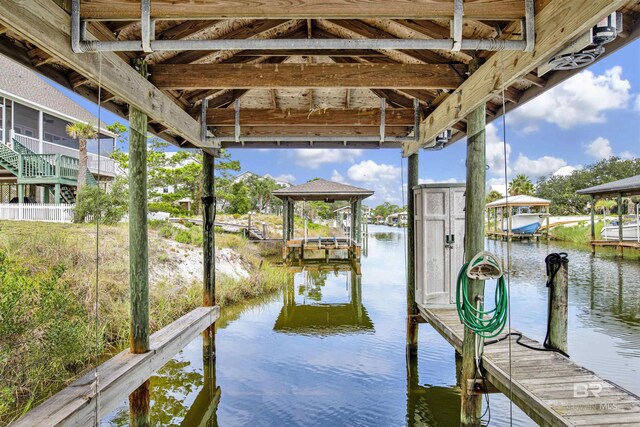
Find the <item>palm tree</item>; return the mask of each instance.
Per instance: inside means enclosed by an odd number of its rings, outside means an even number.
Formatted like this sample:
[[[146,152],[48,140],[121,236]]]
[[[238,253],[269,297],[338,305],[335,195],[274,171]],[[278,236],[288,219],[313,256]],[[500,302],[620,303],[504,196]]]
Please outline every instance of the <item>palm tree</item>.
[[[87,175],[86,177],[88,163],[87,146],[87,140],[95,138],[97,135],[97,131],[92,125],[79,122],[66,125],[66,132],[70,137],[79,141],[79,154],[78,177],[77,187],[78,191],[86,184]]]
[[[508,191],[510,196],[523,195],[532,195],[535,190],[534,186],[529,177],[523,174],[519,174],[513,179],[509,185]]]
[[[491,190],[486,196],[485,201],[487,204],[492,202],[503,198],[503,195],[499,192],[495,190]]]
[[[617,202],[615,200],[611,199],[599,199],[595,204],[595,210],[598,212],[603,211],[604,216],[605,215],[611,212],[613,208],[617,206]]]

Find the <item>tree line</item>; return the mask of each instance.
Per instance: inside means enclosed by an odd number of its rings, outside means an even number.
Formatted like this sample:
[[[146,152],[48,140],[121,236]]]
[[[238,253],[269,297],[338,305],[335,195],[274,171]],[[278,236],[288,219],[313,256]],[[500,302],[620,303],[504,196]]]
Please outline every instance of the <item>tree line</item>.
[[[640,173],[640,158],[622,159],[614,156],[586,166],[565,176],[550,175],[541,177],[535,185],[527,175],[518,175],[509,183],[508,194],[512,196],[523,194],[551,200],[550,213],[554,215],[580,215],[588,212],[590,200],[590,196],[577,194],[578,190],[630,177]],[[596,206],[612,212],[617,212],[616,203],[611,201],[603,201]],[[503,198],[502,194],[496,191],[491,191],[486,198],[487,203]],[[639,198],[626,198],[622,208],[624,213],[629,211],[629,202],[634,203],[640,202]]]

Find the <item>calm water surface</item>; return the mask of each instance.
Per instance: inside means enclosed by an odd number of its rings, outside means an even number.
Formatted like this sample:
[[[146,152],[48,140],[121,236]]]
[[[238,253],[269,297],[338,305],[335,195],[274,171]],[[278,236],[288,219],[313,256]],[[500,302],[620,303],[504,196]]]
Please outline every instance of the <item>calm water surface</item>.
[[[362,261],[362,277],[347,271],[322,272],[309,270],[297,273],[282,293],[266,300],[228,309],[217,324],[215,372],[204,374],[201,338],[196,339],[151,379],[152,425],[267,426],[299,425],[328,426],[391,426],[414,425],[453,426],[458,424],[460,398],[455,376],[454,350],[427,324],[420,325],[418,365],[407,368],[405,357],[405,269],[404,230],[371,225],[368,250]],[[546,324],[545,258],[548,253],[562,251],[569,252],[570,266],[569,351],[574,361],[640,395],[640,260],[621,260],[600,255],[593,257],[589,251],[546,243],[515,243],[511,244],[511,297],[513,326],[540,341],[544,339]],[[493,393],[490,397],[490,426],[509,426],[510,404],[503,395]],[[121,407],[103,419],[103,425],[128,425],[128,406],[124,399]],[[536,425],[521,411],[513,405],[513,426]],[[507,243],[488,241],[487,248],[501,257],[506,257]]]

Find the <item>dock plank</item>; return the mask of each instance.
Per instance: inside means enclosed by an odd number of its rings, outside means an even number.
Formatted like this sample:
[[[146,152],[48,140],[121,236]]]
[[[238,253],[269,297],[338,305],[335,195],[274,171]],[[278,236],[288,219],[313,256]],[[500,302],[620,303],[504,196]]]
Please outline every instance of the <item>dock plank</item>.
[[[95,372],[91,371],[32,410],[11,425],[15,427],[46,426],[79,426],[92,425],[95,416],[96,396],[99,400],[100,414],[106,414],[113,410],[133,391],[164,365],[200,333],[216,321],[221,313],[219,307],[198,307],[150,336],[150,351],[142,354],[132,354],[126,349],[98,367],[99,386],[98,395],[95,389]]]
[[[511,397],[514,403],[538,423],[545,426],[583,426],[640,425],[640,398],[627,390],[600,377],[593,372],[574,363],[568,358],[553,352],[541,352],[516,344],[516,335],[484,348],[483,364],[488,381],[504,394]],[[460,353],[462,348],[464,328],[459,319],[455,308],[427,308],[419,305],[421,315]],[[523,335],[521,342],[536,347],[543,347],[540,343]]]

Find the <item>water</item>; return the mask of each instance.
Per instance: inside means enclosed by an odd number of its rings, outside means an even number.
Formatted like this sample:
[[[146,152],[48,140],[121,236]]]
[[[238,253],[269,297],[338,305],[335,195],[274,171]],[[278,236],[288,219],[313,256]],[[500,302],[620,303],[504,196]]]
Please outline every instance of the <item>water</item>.
[[[279,426],[283,425],[348,426],[458,425],[460,399],[455,376],[454,350],[427,324],[420,325],[418,365],[407,368],[405,360],[405,265],[404,230],[371,225],[368,252],[363,258],[361,279],[347,271],[323,273],[315,271],[299,272],[281,295],[227,310],[217,325],[215,370],[204,372],[201,338],[196,339],[151,379],[152,425]],[[540,341],[544,339],[546,323],[545,255],[562,250],[569,253],[570,269],[569,351],[573,360],[640,395],[640,262],[597,256],[583,249],[542,243],[515,243],[511,244],[511,297],[513,326]],[[490,397],[491,426],[509,426],[509,400],[503,395],[493,393]],[[124,399],[121,407],[103,419],[103,425],[127,425],[129,407]],[[513,405],[513,426],[536,425],[521,411]],[[488,250],[505,257],[506,242],[487,241]],[[220,392],[218,405],[210,404],[217,401],[216,386]]]

